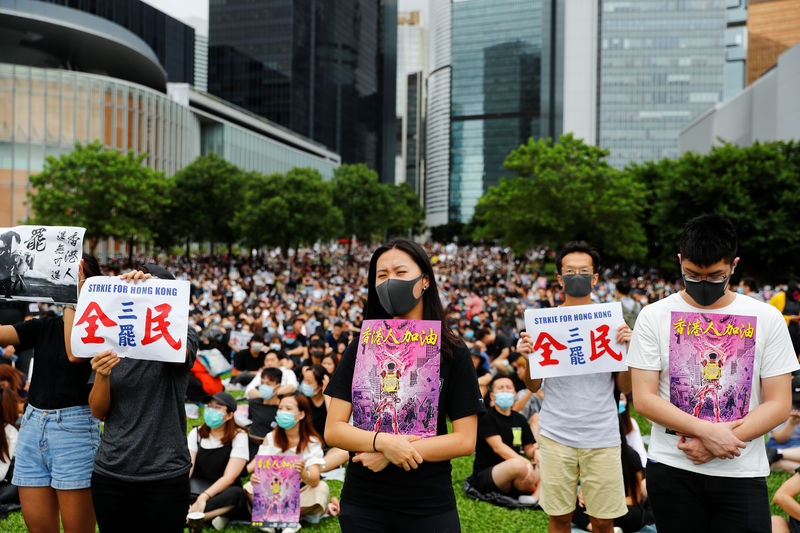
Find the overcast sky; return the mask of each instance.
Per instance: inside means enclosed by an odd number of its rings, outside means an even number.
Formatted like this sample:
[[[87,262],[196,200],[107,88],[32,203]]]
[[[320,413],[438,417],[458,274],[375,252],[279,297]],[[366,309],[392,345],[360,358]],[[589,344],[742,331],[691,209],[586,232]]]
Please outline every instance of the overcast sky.
[[[145,2],[157,8],[175,18],[189,25],[193,26],[198,33],[208,35],[208,0],[142,0]],[[416,10],[427,11],[428,0],[398,0],[398,11],[414,11]]]

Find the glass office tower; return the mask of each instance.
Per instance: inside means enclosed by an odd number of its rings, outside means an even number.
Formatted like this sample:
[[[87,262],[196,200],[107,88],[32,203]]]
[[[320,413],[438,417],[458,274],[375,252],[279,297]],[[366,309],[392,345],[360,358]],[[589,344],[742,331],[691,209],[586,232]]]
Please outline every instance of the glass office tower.
[[[547,128],[542,122],[542,92],[543,8],[541,0],[466,0],[452,4],[452,30],[451,53],[452,57],[451,118],[451,163],[449,186],[449,221],[469,222],[479,198],[502,177],[511,175],[502,167],[508,154],[532,137],[539,137]]]
[[[378,171],[384,181],[394,181],[396,45],[397,39],[397,0],[210,0],[208,88],[209,92],[321,143],[341,154],[345,163],[364,163]]]

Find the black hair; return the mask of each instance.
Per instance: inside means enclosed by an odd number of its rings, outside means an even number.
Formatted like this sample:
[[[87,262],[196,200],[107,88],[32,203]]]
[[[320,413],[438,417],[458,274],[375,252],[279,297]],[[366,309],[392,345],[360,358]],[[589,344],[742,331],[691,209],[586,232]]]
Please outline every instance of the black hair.
[[[755,292],[758,290],[758,286],[756,280],[750,277],[746,277],[742,279],[742,283],[752,291]]]
[[[325,376],[330,375],[325,368],[319,364],[314,364],[309,366],[308,367],[310,372],[313,373],[315,381],[318,385],[322,385]]]
[[[83,268],[85,279],[96,276],[102,276],[103,274],[98,262],[97,258],[93,255],[84,253],[82,256],[83,262]]]
[[[730,220],[724,217],[716,215],[703,215],[690,219],[684,226],[680,241],[680,251],[682,259],[690,261],[701,267],[707,267],[721,261],[732,264],[738,249],[738,242],[735,228]]]
[[[449,327],[449,323],[441,302],[436,282],[436,278],[428,256],[424,249],[414,241],[403,238],[397,238],[377,248],[370,259],[368,274],[368,291],[366,309],[364,319],[393,319],[380,303],[375,286],[377,266],[377,262],[380,256],[392,249],[397,249],[409,255],[419,267],[423,276],[427,277],[429,281],[428,288],[422,294],[424,320],[437,320],[441,322],[441,352],[443,357],[450,358],[454,349],[465,344],[452,331]]]
[[[620,279],[616,284],[616,290],[621,294],[625,295],[629,295],[631,290],[631,286],[630,282],[626,279]]]
[[[252,345],[253,342],[259,342],[263,343],[264,342],[264,338],[263,336],[256,333],[257,334],[253,334],[249,342],[248,341],[248,345]]]
[[[282,376],[283,376],[282,372],[279,368],[275,368],[269,367],[271,368],[266,368],[261,371],[261,378],[266,377],[270,379],[270,381],[280,384],[282,380]]]
[[[600,257],[597,251],[585,241],[571,241],[566,244],[558,253],[556,257],[556,269],[558,274],[560,275],[562,270],[562,262],[564,257],[568,254],[578,252],[585,253],[591,256],[592,260],[594,274],[599,271],[600,263]]]
[[[511,376],[510,375],[502,374],[498,374],[493,377],[493,378],[488,385],[487,390],[487,396],[489,392],[494,392],[494,384],[501,379],[506,379],[511,380],[513,386],[513,380]]]
[[[492,333],[490,329],[486,328],[482,328],[480,329],[479,329],[475,332],[474,337],[477,340],[482,340],[486,335],[490,335]]]

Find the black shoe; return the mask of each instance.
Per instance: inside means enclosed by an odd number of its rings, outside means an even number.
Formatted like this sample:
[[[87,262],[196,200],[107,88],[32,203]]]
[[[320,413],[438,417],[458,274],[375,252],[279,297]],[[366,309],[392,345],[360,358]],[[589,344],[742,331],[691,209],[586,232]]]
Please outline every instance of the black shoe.
[[[766,452],[768,460],[770,465],[784,458],[781,453],[778,449],[770,447],[766,447]]]

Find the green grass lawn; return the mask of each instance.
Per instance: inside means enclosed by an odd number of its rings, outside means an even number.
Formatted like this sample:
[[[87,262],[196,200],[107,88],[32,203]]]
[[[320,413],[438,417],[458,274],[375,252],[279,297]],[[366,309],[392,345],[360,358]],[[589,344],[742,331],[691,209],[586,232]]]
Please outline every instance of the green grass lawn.
[[[516,509],[512,510],[469,499],[464,494],[462,481],[472,473],[473,456],[453,459],[453,483],[462,529],[466,533],[484,533],[490,530],[494,533],[543,532],[547,531],[548,517],[543,511],[535,511]],[[21,533],[27,531],[20,513],[14,513],[4,520],[0,520],[0,530],[4,533]],[[314,525],[303,522],[303,531],[325,533],[340,532],[337,519],[327,518]],[[791,475],[784,473],[772,473],[767,479],[770,500],[778,487]],[[638,414],[633,413],[643,434],[647,436],[650,432],[651,424]],[[224,530],[228,532],[253,532],[258,530],[244,525],[233,525]],[[339,497],[342,487],[342,482],[328,481],[332,495]],[[786,516],[784,512],[773,504],[771,513]],[[215,531],[209,526],[206,531]]]

